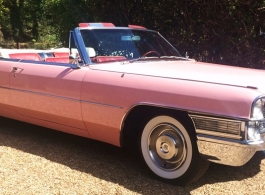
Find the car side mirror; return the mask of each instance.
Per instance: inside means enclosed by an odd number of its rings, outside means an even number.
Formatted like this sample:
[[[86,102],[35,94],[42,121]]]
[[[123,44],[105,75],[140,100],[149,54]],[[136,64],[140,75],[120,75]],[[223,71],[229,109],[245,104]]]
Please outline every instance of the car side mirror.
[[[79,63],[79,57],[77,53],[72,53],[71,55],[70,53],[69,60],[70,65],[71,64],[75,64],[76,66],[76,68],[81,68],[80,64]]]

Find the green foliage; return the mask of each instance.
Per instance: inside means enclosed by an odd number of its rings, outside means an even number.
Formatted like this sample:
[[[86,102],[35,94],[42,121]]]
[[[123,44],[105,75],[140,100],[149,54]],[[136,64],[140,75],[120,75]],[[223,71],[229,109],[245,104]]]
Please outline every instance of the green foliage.
[[[49,0],[47,4],[48,11],[49,9],[49,14],[50,20],[53,26],[55,27],[56,31],[55,33],[59,40],[60,40],[66,47],[68,43],[68,39],[69,31],[74,29],[80,22],[84,22],[93,20],[90,15],[89,13],[88,5],[86,0]]]
[[[101,21],[110,20],[119,25],[123,24],[133,23],[145,26],[159,31],[184,54],[187,51],[190,57],[200,61],[212,62],[247,67],[264,68],[264,62],[265,54],[264,50],[265,42],[264,36],[265,28],[265,2],[262,0],[250,0],[246,1],[230,0],[211,1],[207,0],[185,1],[162,0],[156,3],[150,0],[118,1],[118,0],[106,2],[102,0],[97,2],[98,9],[101,5]]]
[[[129,24],[135,24],[144,26],[148,28],[160,31],[183,55],[187,51],[190,57],[194,58],[200,61],[212,62],[247,67],[264,68],[265,50],[265,22],[265,1],[261,0],[220,0],[216,1],[204,0],[185,1],[175,0],[161,0],[157,2],[149,0],[136,0],[126,1],[114,0],[110,1],[104,0],[0,0],[0,29],[4,40],[20,42],[32,42],[32,41],[49,43],[50,45],[54,45],[60,42],[67,46],[68,42],[68,32],[78,25],[81,22],[111,22],[118,26],[123,26]]]

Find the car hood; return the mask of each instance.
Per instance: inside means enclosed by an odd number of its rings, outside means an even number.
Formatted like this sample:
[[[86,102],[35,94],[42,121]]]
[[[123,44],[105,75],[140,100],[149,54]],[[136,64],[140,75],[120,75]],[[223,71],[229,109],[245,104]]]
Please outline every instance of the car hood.
[[[111,63],[99,64],[90,66],[91,69],[103,70],[110,71],[151,76],[170,78],[188,80],[221,84],[228,85],[232,85],[252,88],[256,88],[261,92],[265,93],[265,88],[264,84],[265,78],[265,70],[260,70],[230,66],[222,65],[218,64],[204,63],[192,61],[145,61],[137,62],[129,63]]]

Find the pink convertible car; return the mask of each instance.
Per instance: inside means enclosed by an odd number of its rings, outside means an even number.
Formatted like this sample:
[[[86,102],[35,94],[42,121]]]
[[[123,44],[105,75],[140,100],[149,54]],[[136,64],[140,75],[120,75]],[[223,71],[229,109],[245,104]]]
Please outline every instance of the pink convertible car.
[[[265,150],[265,87],[264,82],[265,74],[264,70],[257,70],[205,63],[200,63],[181,56],[175,48],[156,31],[146,29],[140,26],[116,27],[110,23],[82,23],[70,33],[68,51],[57,52],[53,51],[16,51],[10,52],[0,59],[0,115],[6,117],[101,141],[118,146],[139,150],[147,166],[157,176],[166,180],[175,180],[180,183],[186,183],[198,179],[206,170],[210,162],[234,166],[240,166],[249,161],[256,151]]]

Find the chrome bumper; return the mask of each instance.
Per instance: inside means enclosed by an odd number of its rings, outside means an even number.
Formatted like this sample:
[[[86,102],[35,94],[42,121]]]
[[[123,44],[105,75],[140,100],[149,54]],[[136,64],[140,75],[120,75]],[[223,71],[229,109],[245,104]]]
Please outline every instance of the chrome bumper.
[[[228,139],[227,138],[223,138],[212,136],[197,134],[198,141],[197,142],[199,153],[200,153],[202,158],[211,162],[227,165],[234,166],[241,166],[248,162],[253,156],[256,152],[257,151],[265,150],[265,135],[264,133],[263,138],[264,141],[260,142],[252,143],[248,143],[244,141]]]

